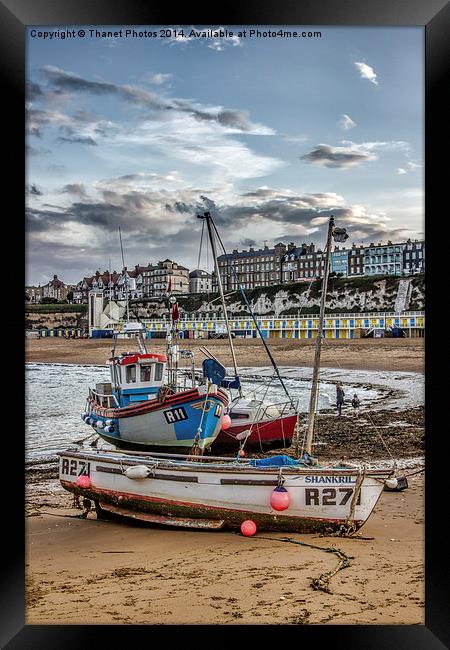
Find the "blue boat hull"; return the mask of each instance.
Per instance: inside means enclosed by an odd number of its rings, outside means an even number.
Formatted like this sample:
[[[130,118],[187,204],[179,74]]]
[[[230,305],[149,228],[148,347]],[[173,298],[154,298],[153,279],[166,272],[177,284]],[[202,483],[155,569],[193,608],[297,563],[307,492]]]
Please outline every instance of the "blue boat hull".
[[[88,421],[103,439],[119,448],[144,449],[169,448],[179,450],[191,448],[197,441],[200,447],[205,448],[211,445],[221,430],[224,410],[228,403],[228,395],[220,390],[215,394],[202,394],[197,388],[167,397],[162,403],[155,400],[143,402],[127,407],[112,409],[101,407],[94,400],[90,401],[88,409]]]

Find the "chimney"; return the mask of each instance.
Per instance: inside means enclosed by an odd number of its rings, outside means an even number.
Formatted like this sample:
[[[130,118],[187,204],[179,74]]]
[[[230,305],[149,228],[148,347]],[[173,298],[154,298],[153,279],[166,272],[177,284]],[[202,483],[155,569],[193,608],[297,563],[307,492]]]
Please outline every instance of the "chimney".
[[[254,248],[252,247],[250,247],[249,250],[249,252],[254,252]]]
[[[293,242],[291,242],[289,243],[287,248],[288,252],[292,251],[296,248],[296,244]]]
[[[238,253],[238,249],[233,249],[233,254],[237,254]]]

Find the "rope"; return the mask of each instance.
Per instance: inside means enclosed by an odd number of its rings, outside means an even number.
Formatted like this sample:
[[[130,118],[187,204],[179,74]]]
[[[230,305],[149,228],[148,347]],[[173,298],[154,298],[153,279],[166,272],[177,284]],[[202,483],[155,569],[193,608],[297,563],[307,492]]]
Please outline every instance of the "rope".
[[[204,231],[204,227],[205,221],[203,219],[202,223],[202,226],[200,243],[198,259],[197,269],[200,269],[200,265],[202,248],[203,237]]]
[[[203,454],[203,449],[204,448],[200,447],[199,441],[201,437],[202,427],[206,406],[207,401],[210,391],[211,384],[209,383],[203,404],[202,409],[200,422],[196,433],[194,438],[194,442],[186,460],[190,460],[191,457]]]
[[[361,492],[362,485],[365,477],[366,471],[365,465],[362,470],[359,470],[354,492],[351,503],[350,512],[349,516],[344,526],[344,530],[342,532],[348,535],[356,531],[356,526],[354,521],[354,517],[356,505],[359,496]]]
[[[413,476],[417,474],[425,472],[425,468],[423,468],[409,474],[405,474],[405,477],[408,477]]]
[[[329,585],[331,578],[343,569],[350,566],[350,559],[354,559],[350,556],[348,556],[342,551],[333,547],[322,547],[295,540],[289,537],[281,538],[275,538],[258,536],[253,539],[261,539],[291,543],[323,551],[327,553],[334,553],[338,558],[338,564],[334,569],[324,573],[318,577],[312,579],[310,586],[315,590],[319,590],[328,593],[332,593]]]

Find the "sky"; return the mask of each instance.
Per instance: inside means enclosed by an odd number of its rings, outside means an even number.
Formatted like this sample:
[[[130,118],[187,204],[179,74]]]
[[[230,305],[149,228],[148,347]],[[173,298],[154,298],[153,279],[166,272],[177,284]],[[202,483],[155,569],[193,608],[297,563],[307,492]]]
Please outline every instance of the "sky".
[[[83,26],[84,36],[79,35],[80,25],[27,28],[26,211],[26,284],[44,284],[55,275],[71,285],[101,269],[122,270],[119,229],[122,235],[125,265],[129,268],[169,258],[189,268],[212,268],[212,258],[204,243],[200,252],[201,222],[195,215],[210,209],[227,252],[283,242],[324,244],[329,216],[334,214],[336,225],[347,228],[349,244],[424,238],[424,49],[423,28],[358,28],[287,26]],[[321,38],[269,35],[278,31],[321,31]],[[250,35],[250,29],[264,33]]]

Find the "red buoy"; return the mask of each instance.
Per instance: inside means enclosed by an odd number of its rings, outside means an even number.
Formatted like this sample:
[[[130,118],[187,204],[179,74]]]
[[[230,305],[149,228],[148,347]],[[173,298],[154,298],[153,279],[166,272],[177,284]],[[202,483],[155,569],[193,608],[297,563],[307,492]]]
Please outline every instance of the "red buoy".
[[[227,414],[226,413],[223,417],[221,429],[224,430],[228,429],[231,425],[231,419],[229,415]]]
[[[90,477],[86,475],[81,475],[77,478],[76,482],[76,486],[82,488],[88,488],[92,485]]]
[[[270,500],[270,504],[273,509],[278,511],[282,511],[288,508],[290,504],[290,496],[288,490],[282,486],[278,486],[272,492]]]
[[[255,523],[251,520],[247,520],[243,522],[242,523],[240,529],[242,534],[245,536],[253,536],[256,532],[257,528]]]

